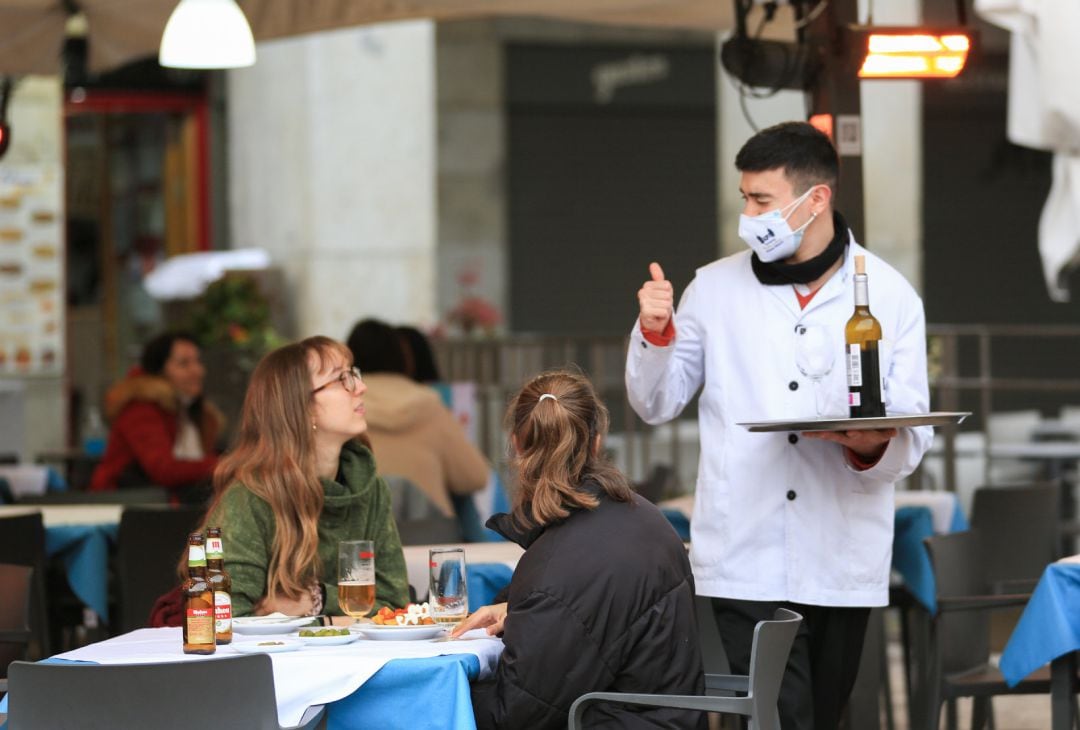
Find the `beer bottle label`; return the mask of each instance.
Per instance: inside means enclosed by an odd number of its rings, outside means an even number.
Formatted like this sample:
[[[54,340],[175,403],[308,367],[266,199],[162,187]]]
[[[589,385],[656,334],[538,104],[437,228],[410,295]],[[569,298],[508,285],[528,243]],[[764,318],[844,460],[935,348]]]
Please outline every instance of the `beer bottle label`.
[[[227,592],[221,591],[214,591],[214,601],[215,629],[218,634],[227,633],[231,631],[231,623],[232,619],[231,608],[231,597]]]
[[[223,547],[221,538],[216,538],[212,537],[208,539],[206,549],[206,556],[210,559],[223,559]]]
[[[215,634],[214,617],[210,608],[198,608],[189,606],[186,611],[187,635],[187,643],[192,644],[215,644]]]
[[[206,567],[206,557],[205,552],[202,546],[194,545],[190,545],[189,550],[188,563],[189,567]]]

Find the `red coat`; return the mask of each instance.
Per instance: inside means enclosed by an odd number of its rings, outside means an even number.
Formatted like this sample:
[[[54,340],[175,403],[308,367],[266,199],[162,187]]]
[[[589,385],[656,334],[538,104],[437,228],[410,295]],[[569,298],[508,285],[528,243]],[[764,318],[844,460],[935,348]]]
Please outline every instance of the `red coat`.
[[[178,396],[166,379],[136,371],[109,390],[106,399],[106,417],[111,423],[106,450],[91,479],[90,491],[110,491],[116,489],[121,476],[133,463],[137,464],[153,484],[176,490],[210,477],[217,462],[215,447],[224,419],[216,408],[204,401],[199,427],[205,458],[198,460],[178,460],[173,454],[178,429],[177,414],[180,406]]]

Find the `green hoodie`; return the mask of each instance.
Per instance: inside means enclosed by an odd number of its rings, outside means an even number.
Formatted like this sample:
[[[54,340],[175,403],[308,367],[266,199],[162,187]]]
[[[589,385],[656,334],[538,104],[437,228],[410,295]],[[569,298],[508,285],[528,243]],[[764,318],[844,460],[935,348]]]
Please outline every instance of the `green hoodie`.
[[[407,572],[397,528],[392,515],[390,492],[385,482],[376,475],[374,458],[368,449],[356,442],[347,442],[340,455],[339,476],[344,483],[322,478],[326,500],[318,524],[320,571],[318,578],[326,587],[325,615],[340,615],[337,586],[337,566],[338,542],[345,540],[369,539],[374,541],[376,561],[376,609],[383,606],[402,607],[409,601]],[[234,616],[251,615],[256,603],[266,595],[268,571],[276,529],[275,519],[270,505],[238,482],[230,486],[206,524],[210,526],[221,526],[225,555],[225,567],[232,580],[232,604]]]

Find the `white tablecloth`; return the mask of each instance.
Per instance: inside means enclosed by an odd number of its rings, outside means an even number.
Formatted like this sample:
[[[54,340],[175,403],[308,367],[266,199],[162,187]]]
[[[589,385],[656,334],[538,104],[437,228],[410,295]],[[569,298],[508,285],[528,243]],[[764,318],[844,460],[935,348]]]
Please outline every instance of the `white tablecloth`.
[[[66,504],[64,505],[29,505],[25,506],[11,505],[0,506],[0,518],[40,512],[45,528],[68,525],[85,525],[118,524],[124,507],[118,504]]]
[[[307,646],[298,651],[270,654],[273,665],[279,724],[296,725],[309,706],[326,704],[346,697],[355,691],[391,660],[468,653],[476,655],[480,661],[480,679],[491,676],[502,650],[502,640],[488,637],[483,630],[468,633],[465,640],[447,641],[374,641],[362,639],[347,645],[317,647]],[[239,654],[231,645],[221,646],[213,656],[187,655],[182,652],[182,634],[180,628],[139,629],[139,630],[58,655],[57,659],[105,664],[133,664],[178,661],[202,661]],[[272,636],[235,635],[234,641],[251,643],[272,640]]]

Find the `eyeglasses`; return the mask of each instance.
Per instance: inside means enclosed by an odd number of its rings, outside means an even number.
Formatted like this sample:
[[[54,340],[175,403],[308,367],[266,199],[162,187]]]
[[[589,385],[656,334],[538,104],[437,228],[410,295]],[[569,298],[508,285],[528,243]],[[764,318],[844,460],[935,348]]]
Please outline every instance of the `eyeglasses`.
[[[355,392],[362,379],[361,371],[355,366],[343,371],[337,378],[312,390],[312,394],[318,393],[336,383],[340,382],[345,389],[351,393]]]

